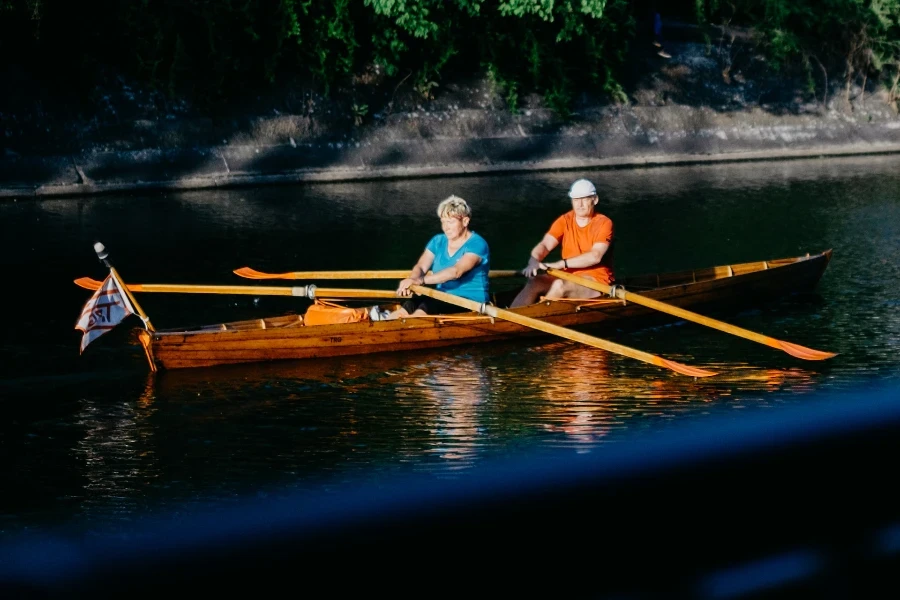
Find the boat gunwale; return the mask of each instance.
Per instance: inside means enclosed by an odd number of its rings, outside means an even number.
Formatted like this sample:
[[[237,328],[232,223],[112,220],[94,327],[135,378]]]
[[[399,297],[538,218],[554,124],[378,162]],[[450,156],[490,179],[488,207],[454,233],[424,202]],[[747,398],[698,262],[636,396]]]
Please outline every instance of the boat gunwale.
[[[389,321],[346,323],[310,326],[301,323],[298,318],[297,326],[291,327],[284,326],[228,329],[228,325],[299,316],[295,313],[207,325],[189,329],[172,328],[152,331],[154,341],[177,336],[194,338],[199,335],[217,337],[237,335],[258,334],[263,331],[280,332],[290,332],[289,337],[331,337],[335,334],[348,335],[371,333],[373,329],[378,333],[391,333],[403,330],[412,331],[446,327],[474,325],[492,321],[491,317],[472,311],[450,315],[430,315],[426,317],[411,317]],[[652,298],[656,296],[666,297],[668,291],[699,286],[722,280],[729,280],[765,271],[777,270],[811,260],[824,258],[827,265],[831,258],[832,248],[819,253],[761,261],[752,261],[662,273],[637,275],[625,278],[621,285],[628,291],[626,282],[661,276],[673,279],[693,277],[694,281],[683,281],[642,290],[636,293]],[[564,317],[578,313],[602,311],[621,306],[624,302],[605,297],[580,301],[569,299],[557,301],[548,298],[530,305],[508,310],[536,318],[555,318]],[[703,271],[717,272],[728,268],[730,275],[718,275],[709,279],[696,280],[696,273]],[[747,266],[764,265],[762,269],[745,270]],[[606,305],[598,305],[597,300],[608,300]]]

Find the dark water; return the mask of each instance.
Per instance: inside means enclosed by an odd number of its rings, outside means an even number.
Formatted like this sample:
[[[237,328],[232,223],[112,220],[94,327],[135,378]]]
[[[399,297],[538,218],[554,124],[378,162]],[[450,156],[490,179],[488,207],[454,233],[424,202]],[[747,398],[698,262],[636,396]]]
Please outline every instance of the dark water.
[[[0,389],[3,411],[0,440],[6,484],[0,508],[2,534],[55,527],[93,530],[126,527],[153,511],[177,511],[208,503],[224,505],[250,495],[277,494],[413,472],[438,478],[455,477],[488,458],[541,450],[597,452],[624,436],[647,435],[672,423],[717,413],[733,416],[816,400],[818,392],[848,390],[897,381],[900,374],[900,157],[863,158],[721,166],[440,179],[74,199],[5,201],[0,207],[2,257],[7,311],[0,351]],[[611,337],[619,343],[720,372],[718,377],[695,381],[638,361],[564,341],[545,339],[401,354],[206,369],[150,375],[142,352],[126,343],[131,321],[91,344],[81,357],[74,322],[90,293],[70,283],[79,276],[105,277],[91,247],[100,238],[124,280],[136,283],[248,283],[230,272],[241,265],[268,271],[410,268],[438,227],[436,204],[451,192],[468,199],[475,212],[472,225],[491,244],[493,269],[520,268],[552,219],[568,208],[565,190],[579,176],[591,176],[601,193],[600,210],[614,219],[617,235],[617,273],[626,275],[792,256],[834,248],[834,257],[815,294],[771,302],[759,297],[760,309],[727,317],[733,324],[840,355],[826,362],[804,362],[764,346],[687,323]],[[297,306],[291,298],[146,294],[138,297],[157,329],[281,313]]]

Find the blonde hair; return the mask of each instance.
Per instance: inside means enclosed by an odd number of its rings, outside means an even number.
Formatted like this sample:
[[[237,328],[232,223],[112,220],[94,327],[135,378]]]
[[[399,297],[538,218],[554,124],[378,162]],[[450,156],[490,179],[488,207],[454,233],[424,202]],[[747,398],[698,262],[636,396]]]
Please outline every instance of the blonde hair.
[[[467,217],[471,217],[471,209],[465,200],[455,195],[451,195],[442,201],[437,208],[437,213],[440,219],[448,216],[460,218]]]

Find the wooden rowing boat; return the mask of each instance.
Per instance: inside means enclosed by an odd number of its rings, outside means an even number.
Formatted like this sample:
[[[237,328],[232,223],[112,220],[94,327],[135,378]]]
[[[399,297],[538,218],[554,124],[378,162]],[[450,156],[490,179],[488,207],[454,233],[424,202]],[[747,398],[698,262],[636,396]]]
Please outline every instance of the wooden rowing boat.
[[[403,351],[500,340],[520,336],[543,335],[539,331],[508,321],[471,312],[459,314],[387,321],[308,326],[300,313],[189,328],[148,331],[140,328],[138,336],[153,369],[176,369],[245,363]],[[678,307],[694,309],[741,305],[812,290],[821,278],[831,258],[832,250],[798,257],[720,266],[687,271],[630,277],[617,282],[628,290]],[[602,329],[606,327],[629,328],[673,318],[639,305],[612,298],[546,301],[512,310],[516,313],[564,327]],[[494,296],[494,305],[507,306],[515,290]]]

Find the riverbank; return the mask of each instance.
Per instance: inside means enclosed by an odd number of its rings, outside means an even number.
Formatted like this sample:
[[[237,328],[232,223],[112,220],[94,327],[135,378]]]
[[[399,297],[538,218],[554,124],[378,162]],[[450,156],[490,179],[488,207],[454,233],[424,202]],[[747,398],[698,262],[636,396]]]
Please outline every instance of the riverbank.
[[[586,97],[576,103],[574,114],[563,120],[537,98],[524,98],[516,111],[507,110],[501,90],[489,78],[467,83],[453,83],[427,101],[410,93],[397,95],[365,118],[338,119],[338,108],[310,95],[301,109],[287,114],[276,109],[234,119],[215,119],[176,110],[150,118],[125,118],[120,98],[115,122],[71,135],[63,142],[48,137],[44,145],[20,143],[7,131],[7,146],[0,158],[0,198],[55,197],[147,190],[182,190],[315,182],[327,182],[546,170],[578,170],[712,162],[785,159],[900,152],[900,118],[884,94],[851,88],[845,96],[834,91],[821,102],[811,101],[785,81],[765,80],[758,74],[736,70],[723,74],[722,61],[731,60],[724,49],[712,57],[702,44],[687,42],[670,45],[671,59],[656,58],[640,81],[631,87],[628,104],[608,105]],[[121,96],[139,103],[130,89]],[[20,142],[30,134],[20,128]]]

